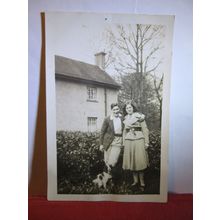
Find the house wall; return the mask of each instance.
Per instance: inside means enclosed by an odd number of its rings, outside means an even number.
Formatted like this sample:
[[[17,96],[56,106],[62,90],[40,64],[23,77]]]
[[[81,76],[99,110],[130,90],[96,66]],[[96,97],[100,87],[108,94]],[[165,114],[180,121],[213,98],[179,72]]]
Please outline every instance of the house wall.
[[[107,89],[106,88],[107,92],[106,90],[107,94],[107,115],[110,115],[111,114],[111,110],[110,105],[113,103],[117,103],[118,101],[118,92],[117,90]]]
[[[97,130],[100,130],[103,120],[105,116],[105,99],[104,88],[100,87],[97,87],[97,102],[88,101],[87,94],[87,88],[88,84],[84,84],[67,81],[56,79],[56,120],[57,130],[70,130],[74,131],[78,130],[83,131],[88,131],[88,127],[87,120],[88,117],[97,117]],[[110,108],[110,104],[117,101],[117,90],[110,89],[106,89],[107,99],[107,115],[109,115],[111,111]]]

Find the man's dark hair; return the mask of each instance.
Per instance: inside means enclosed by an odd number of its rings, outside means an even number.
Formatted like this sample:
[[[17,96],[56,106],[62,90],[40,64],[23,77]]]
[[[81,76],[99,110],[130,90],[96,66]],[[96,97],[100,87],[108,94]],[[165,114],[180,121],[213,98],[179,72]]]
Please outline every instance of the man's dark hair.
[[[111,106],[111,111],[115,106],[119,106],[118,107],[120,106],[116,103],[112,103]]]

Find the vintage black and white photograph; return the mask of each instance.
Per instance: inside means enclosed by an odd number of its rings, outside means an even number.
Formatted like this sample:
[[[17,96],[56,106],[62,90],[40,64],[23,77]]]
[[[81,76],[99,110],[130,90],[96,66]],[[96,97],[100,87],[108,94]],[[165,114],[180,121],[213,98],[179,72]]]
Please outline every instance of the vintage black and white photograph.
[[[46,56],[47,78],[47,131],[48,139],[47,143],[48,155],[48,198],[52,200],[81,200],[144,201],[166,201],[167,193],[167,154],[169,118],[169,88],[172,47],[172,32],[174,16],[160,16],[78,13],[46,13]]]

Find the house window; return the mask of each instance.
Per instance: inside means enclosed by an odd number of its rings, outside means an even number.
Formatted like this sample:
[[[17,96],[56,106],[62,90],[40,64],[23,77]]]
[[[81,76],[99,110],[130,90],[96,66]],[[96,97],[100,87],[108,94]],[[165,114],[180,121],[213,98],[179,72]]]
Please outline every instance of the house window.
[[[88,117],[88,130],[89,132],[93,132],[97,130],[97,117]]]
[[[97,99],[97,88],[93,87],[87,87],[87,97],[88,101],[96,101]]]

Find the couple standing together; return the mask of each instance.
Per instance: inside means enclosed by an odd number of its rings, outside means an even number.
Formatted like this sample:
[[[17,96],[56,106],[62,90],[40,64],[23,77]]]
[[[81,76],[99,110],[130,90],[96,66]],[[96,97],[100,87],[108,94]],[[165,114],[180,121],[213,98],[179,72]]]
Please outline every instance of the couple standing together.
[[[145,116],[137,111],[137,109],[132,102],[127,102],[123,108],[123,112],[124,116],[122,117],[120,113],[120,109],[118,104],[111,104],[111,108],[112,114],[105,118],[102,126],[100,138],[100,150],[104,152],[104,159],[109,173],[115,167],[118,161],[122,148],[124,148],[123,159],[123,163],[122,167],[124,170],[128,170],[132,171],[133,175],[133,181],[132,186],[137,186],[140,182],[140,186],[143,190],[145,186],[144,177],[144,170],[149,166],[149,162],[148,155],[146,150],[149,146],[149,132],[145,120]]]

